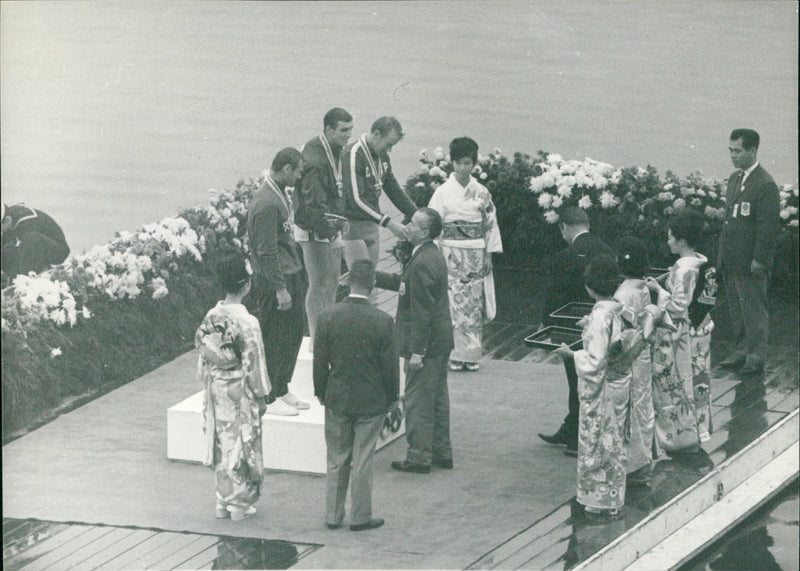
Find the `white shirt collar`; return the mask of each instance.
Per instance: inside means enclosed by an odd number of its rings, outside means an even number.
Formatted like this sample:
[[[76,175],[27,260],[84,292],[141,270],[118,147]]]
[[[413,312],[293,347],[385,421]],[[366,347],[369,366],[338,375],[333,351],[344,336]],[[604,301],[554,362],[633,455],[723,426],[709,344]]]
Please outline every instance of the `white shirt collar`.
[[[746,170],[744,172],[742,183],[748,178],[749,174],[751,174],[759,164],[759,162],[757,161]]]
[[[350,293],[348,296],[348,297],[352,298],[367,299],[368,301],[369,297],[365,295],[359,294]]]
[[[589,230],[584,230],[580,232],[573,237],[572,244],[577,238],[577,237],[581,236],[581,235],[589,233]]]

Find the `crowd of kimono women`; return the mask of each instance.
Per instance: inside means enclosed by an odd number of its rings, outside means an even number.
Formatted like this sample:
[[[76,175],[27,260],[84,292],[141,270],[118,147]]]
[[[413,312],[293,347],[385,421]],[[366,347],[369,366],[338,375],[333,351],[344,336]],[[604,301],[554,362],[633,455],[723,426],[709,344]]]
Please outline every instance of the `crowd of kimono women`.
[[[621,238],[617,248],[617,259],[603,257],[593,260],[586,268],[585,287],[596,302],[590,314],[583,320],[582,349],[574,352],[564,345],[557,351],[563,356],[573,355],[577,372],[580,404],[577,498],[590,518],[605,519],[616,516],[624,504],[627,485],[643,485],[649,482],[654,460],[663,452],[690,460],[705,458],[699,444],[710,437],[709,346],[713,323],[707,305],[698,304],[699,295],[714,287],[712,280],[706,280],[703,272],[707,259],[695,249],[702,235],[704,224],[700,214],[681,210],[669,221],[668,246],[680,258],[660,280],[645,277],[648,268],[646,247],[636,238]]]

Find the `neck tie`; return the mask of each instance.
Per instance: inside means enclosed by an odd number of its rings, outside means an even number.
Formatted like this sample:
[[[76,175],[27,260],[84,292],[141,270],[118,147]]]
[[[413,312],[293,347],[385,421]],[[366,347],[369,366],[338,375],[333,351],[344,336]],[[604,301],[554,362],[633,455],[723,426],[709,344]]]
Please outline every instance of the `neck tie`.
[[[739,170],[737,174],[733,195],[735,199],[741,191],[744,175],[744,170]]]

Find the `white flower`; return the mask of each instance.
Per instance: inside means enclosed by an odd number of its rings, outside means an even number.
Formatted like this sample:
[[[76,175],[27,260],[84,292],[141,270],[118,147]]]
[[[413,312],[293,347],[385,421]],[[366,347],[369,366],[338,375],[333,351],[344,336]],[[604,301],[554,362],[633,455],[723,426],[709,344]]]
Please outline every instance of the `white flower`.
[[[563,161],[563,157],[559,154],[552,153],[547,155],[547,162],[551,164],[562,163]]]
[[[92,315],[88,307],[84,306],[81,310],[81,314],[84,319],[90,319]]]
[[[434,159],[438,161],[440,160],[444,160],[445,156],[444,150],[442,147],[438,147],[436,148],[435,148],[433,153],[434,157]]]
[[[548,208],[551,206],[553,199],[553,195],[546,193],[541,193],[538,199],[538,205],[542,208]]]
[[[788,209],[784,208],[786,209],[781,210],[780,214],[780,218],[784,219],[785,220],[789,219],[791,215]]]
[[[419,168],[417,172],[420,175],[424,175],[429,173],[430,169],[430,168],[427,164],[423,163],[422,163]]]
[[[594,177],[594,184],[596,188],[601,189],[605,188],[608,184],[608,179],[607,179],[603,176],[598,176]]]
[[[709,190],[708,195],[710,198],[714,199],[718,198],[718,193],[717,193],[714,191],[710,191]]]
[[[426,161],[428,160],[427,149],[423,148],[424,149],[421,149],[418,156],[418,160],[422,162]]]
[[[555,224],[559,219],[559,215],[556,211],[552,210],[548,210],[544,213],[544,217],[547,222],[551,224]]]
[[[702,202],[699,198],[693,198],[691,201],[691,205],[695,207],[697,207],[701,206]]]
[[[482,180],[486,180],[488,177],[488,176],[486,172],[481,172],[479,177],[481,181]]]
[[[56,347],[56,348],[51,349],[50,354],[51,358],[54,358],[59,356],[62,355],[62,351],[60,347]]]
[[[665,191],[669,191],[674,187],[674,183],[669,183],[665,185],[664,184],[663,188]]]
[[[559,196],[553,196],[553,198],[550,206],[555,209],[561,207],[563,203],[563,199]]]
[[[682,198],[678,198],[673,201],[672,206],[673,204],[673,208],[678,209],[682,208],[686,206],[686,201]]]
[[[571,186],[562,185],[557,188],[557,193],[561,198],[565,199],[570,198],[572,194],[572,190]]]
[[[672,206],[667,206],[669,207],[664,208],[663,213],[668,216],[672,214],[673,210],[674,210]]]
[[[600,196],[599,199],[602,208],[607,209],[617,205],[618,201],[616,197],[611,193],[607,191],[603,191]]]
[[[584,210],[588,209],[592,207],[592,201],[590,196],[588,195],[583,195],[578,202],[578,206]]]
[[[429,172],[430,176],[434,176],[442,178],[447,178],[447,175],[444,170],[437,166],[432,167]]]
[[[792,220],[787,224],[791,227],[798,227],[798,220],[796,219]]]

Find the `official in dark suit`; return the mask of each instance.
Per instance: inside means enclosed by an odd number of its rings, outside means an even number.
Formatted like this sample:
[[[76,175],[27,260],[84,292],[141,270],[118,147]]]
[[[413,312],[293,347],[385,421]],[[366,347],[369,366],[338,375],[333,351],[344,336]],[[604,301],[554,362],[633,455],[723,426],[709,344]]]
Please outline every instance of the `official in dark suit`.
[[[737,170],[728,178],[725,220],[719,240],[717,267],[722,270],[725,302],[728,308],[736,346],[734,353],[719,365],[729,368],[740,368],[742,374],[756,374],[763,371],[766,356],[769,324],[766,297],[769,274],[771,270],[780,227],[779,220],[780,205],[778,188],[770,174],[758,163],[757,156],[760,138],[756,131],[748,129],[736,129],[731,133],[729,150],[732,161]]]
[[[369,301],[369,295],[375,282],[375,268],[370,260],[358,260],[349,270],[350,295],[342,302],[322,312],[319,316],[314,344],[313,377],[316,396],[325,407],[325,434],[327,453],[326,525],[332,529],[338,528],[344,519],[346,494],[352,471],[350,529],[356,531],[380,527],[385,520],[372,517],[373,460],[376,445],[386,413],[399,398],[399,368],[393,321],[390,315],[372,306]]]
[[[590,233],[588,217],[583,209],[576,207],[567,207],[560,218],[559,228],[564,239],[569,245],[566,251],[559,257],[556,271],[551,274],[551,280],[547,291],[548,307],[552,310],[566,303],[573,302],[581,302],[592,303],[593,301],[586,291],[584,283],[584,271],[589,262],[594,258],[602,255],[613,256],[612,249],[597,237]],[[564,363],[568,384],[568,413],[558,431],[551,435],[539,434],[540,438],[551,444],[566,445],[566,454],[577,457],[579,410],[579,401],[577,387],[577,376],[574,361],[571,357],[564,357]]]
[[[408,448],[406,460],[392,462],[392,468],[405,472],[429,473],[433,464],[446,469],[453,467],[449,425],[449,397],[447,383],[448,359],[453,346],[453,335],[449,304],[446,260],[432,240],[442,232],[442,220],[437,211],[426,207],[418,210],[406,227],[408,238],[414,249],[401,275],[378,273],[378,286],[399,291],[396,321],[400,356],[405,357],[406,369],[405,393],[406,405],[406,433]]]

